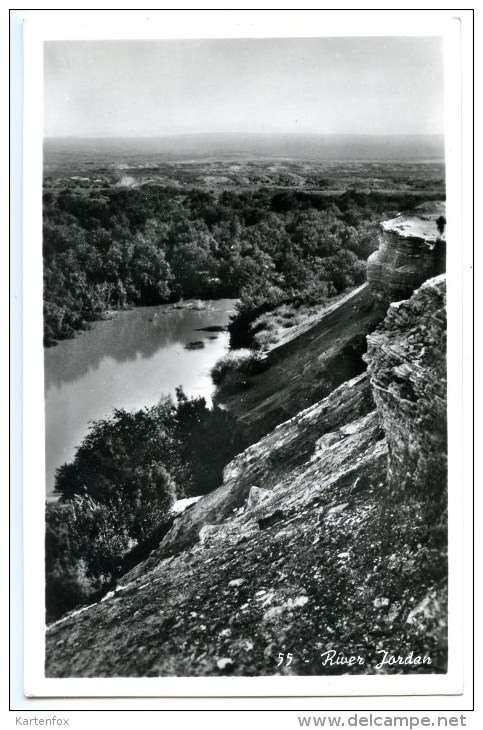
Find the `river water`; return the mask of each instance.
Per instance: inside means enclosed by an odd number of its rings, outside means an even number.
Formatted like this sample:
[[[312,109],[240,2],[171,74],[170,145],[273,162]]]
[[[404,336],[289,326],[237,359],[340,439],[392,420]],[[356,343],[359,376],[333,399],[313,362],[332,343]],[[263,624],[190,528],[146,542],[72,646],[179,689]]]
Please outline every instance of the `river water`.
[[[205,309],[198,311],[191,309],[173,309],[171,305],[138,308],[128,311],[114,313],[111,319],[94,323],[92,329],[78,334],[74,339],[62,341],[57,346],[45,349],[46,487],[48,496],[53,493],[56,468],[72,460],[76,448],[87,433],[90,421],[107,417],[115,407],[131,410],[153,405],[165,394],[174,394],[177,386],[182,386],[187,396],[203,396],[209,405],[214,390],[210,376],[210,368],[228,349],[228,333],[203,329],[227,325],[236,300],[204,301]]]

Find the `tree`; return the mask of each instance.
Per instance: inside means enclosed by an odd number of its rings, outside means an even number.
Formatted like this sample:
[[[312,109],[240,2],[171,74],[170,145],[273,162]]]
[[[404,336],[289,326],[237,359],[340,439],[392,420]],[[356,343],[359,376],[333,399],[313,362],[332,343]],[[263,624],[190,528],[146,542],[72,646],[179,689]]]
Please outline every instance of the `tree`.
[[[169,261],[174,278],[181,288],[183,297],[187,298],[196,296],[207,297],[213,296],[216,292],[216,280],[218,276],[218,266],[217,261],[213,254],[216,244],[206,226],[195,226],[189,223],[173,227],[170,238],[170,250]]]

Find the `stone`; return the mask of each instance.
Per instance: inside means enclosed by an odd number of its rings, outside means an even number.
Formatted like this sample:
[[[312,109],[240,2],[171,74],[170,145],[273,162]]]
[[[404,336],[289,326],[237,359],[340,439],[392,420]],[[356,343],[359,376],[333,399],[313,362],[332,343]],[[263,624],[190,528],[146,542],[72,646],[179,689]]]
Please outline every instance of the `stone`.
[[[201,529],[199,533],[199,540],[202,545],[208,541],[214,538],[220,531],[220,527],[216,525],[206,524]]]
[[[247,507],[252,508],[259,504],[264,498],[270,494],[269,490],[255,486],[252,486],[250,489],[247,501]]]
[[[231,580],[228,584],[228,587],[240,587],[244,582],[245,584],[245,579],[243,578],[238,578],[240,579],[235,579]]]

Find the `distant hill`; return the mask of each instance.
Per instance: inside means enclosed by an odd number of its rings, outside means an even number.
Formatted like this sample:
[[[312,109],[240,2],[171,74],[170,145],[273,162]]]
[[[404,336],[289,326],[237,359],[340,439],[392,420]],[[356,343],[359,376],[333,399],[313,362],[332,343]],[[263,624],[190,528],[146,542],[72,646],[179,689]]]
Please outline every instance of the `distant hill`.
[[[317,160],[431,160],[444,158],[444,135],[391,135],[379,136],[363,135],[273,134],[210,134],[183,135],[145,138],[48,138],[44,140],[44,160],[46,164],[57,164],[70,161],[117,162],[134,157],[155,156],[167,161],[214,158],[243,159],[275,158]]]

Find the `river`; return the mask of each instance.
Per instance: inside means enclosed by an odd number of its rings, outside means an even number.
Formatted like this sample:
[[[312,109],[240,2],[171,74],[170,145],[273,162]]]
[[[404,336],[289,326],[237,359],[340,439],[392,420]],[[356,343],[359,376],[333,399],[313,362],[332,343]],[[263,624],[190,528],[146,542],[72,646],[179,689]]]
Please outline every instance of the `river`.
[[[114,313],[110,319],[94,323],[91,329],[45,350],[46,489],[48,498],[53,494],[56,468],[73,459],[76,449],[88,431],[89,422],[109,416],[114,408],[133,410],[156,404],[163,395],[174,394],[177,386],[182,386],[188,396],[203,396],[209,405],[214,390],[210,376],[210,368],[228,349],[228,332],[205,329],[226,326],[234,309],[235,300],[204,301],[205,310],[175,309],[170,305],[140,308]]]

